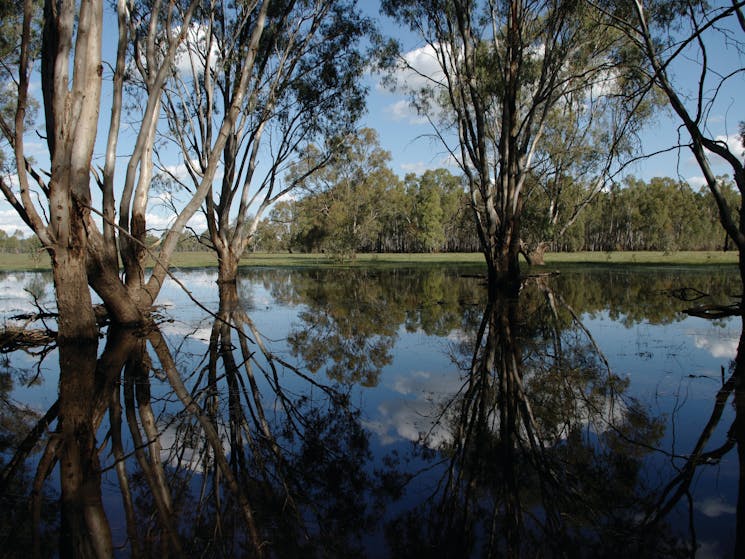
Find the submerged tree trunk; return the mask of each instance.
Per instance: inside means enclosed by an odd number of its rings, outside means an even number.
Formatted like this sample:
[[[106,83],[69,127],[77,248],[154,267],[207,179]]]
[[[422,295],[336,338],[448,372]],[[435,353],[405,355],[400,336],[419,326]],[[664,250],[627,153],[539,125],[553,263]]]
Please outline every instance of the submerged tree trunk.
[[[513,295],[519,291],[520,285],[520,275],[519,256],[520,252],[519,231],[517,226],[518,220],[513,218],[507,226],[495,231],[485,230],[481,236],[487,267],[487,276],[490,296],[495,297],[507,294]]]
[[[101,492],[101,474],[96,441],[96,431],[94,418],[96,395],[96,366],[97,344],[87,340],[79,343],[66,342],[60,343],[59,422],[58,432],[61,438],[60,461],[61,515],[60,556],[80,558],[97,557],[111,557],[113,553],[111,533],[103,507]]]
[[[240,302],[237,289],[237,283],[235,280],[231,281],[222,281],[218,280],[219,298],[220,305],[219,312],[220,321],[232,324],[236,323],[233,316],[232,316],[234,312],[240,310]]]
[[[85,262],[86,256],[84,250],[78,246],[70,248],[57,247],[52,251],[52,269],[58,313],[58,339],[61,345],[67,342],[76,343],[88,343],[95,344],[98,337],[98,331],[87,279]]]
[[[734,438],[737,444],[739,468],[738,490],[736,516],[736,536],[734,557],[745,557],[745,315],[741,319],[741,325],[742,329],[735,363],[734,380],[734,397],[735,419],[730,430],[730,436]]]
[[[520,270],[518,257],[519,253],[508,248],[499,251],[495,254],[487,254],[487,276],[489,293],[494,296],[498,294],[509,294],[513,295],[519,291],[520,283]]]
[[[46,245],[51,257],[59,317],[59,336],[63,343],[74,340],[94,344],[97,339],[96,324],[86,274],[87,243],[88,239],[85,222],[90,210],[90,166],[96,137],[102,74],[101,55],[102,3],[82,0],[77,10],[75,3],[45,3],[42,39],[41,78],[48,149],[51,163],[51,170],[48,188],[49,224],[43,231],[38,219],[31,219],[36,234],[47,240]],[[25,96],[26,83],[19,93],[19,104],[16,116],[17,134],[23,130],[22,117],[25,110],[22,100]],[[16,165],[19,170],[26,168],[22,145],[23,138],[19,136],[16,140]],[[27,7],[24,25],[30,25],[31,10]],[[25,35],[23,50],[29,49],[30,37]],[[26,207],[27,214],[35,214],[35,209]],[[22,74],[28,70],[21,67]]]

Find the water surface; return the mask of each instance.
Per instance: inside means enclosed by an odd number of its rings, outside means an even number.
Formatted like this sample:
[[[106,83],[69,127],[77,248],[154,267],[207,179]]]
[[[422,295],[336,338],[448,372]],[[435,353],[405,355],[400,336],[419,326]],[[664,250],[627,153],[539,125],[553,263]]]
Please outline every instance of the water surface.
[[[53,345],[4,353],[0,379],[0,463],[3,467],[2,545],[10,556],[55,555],[59,549],[89,550],[110,541],[117,556],[158,556],[391,557],[613,556],[631,551],[643,556],[727,557],[735,553],[740,473],[736,442],[741,439],[734,388],[741,320],[694,318],[683,311],[697,305],[726,304],[737,291],[737,271],[726,268],[611,268],[566,267],[559,275],[528,278],[517,298],[488,301],[482,279],[471,270],[337,270],[245,269],[235,289],[218,289],[214,269],[178,273],[189,293],[171,281],[160,296],[159,327],[145,332],[108,330],[91,358],[78,348],[79,369],[96,369],[95,382],[76,386],[75,374],[59,374],[59,349]],[[0,304],[5,324],[24,322],[19,316],[54,306],[49,276],[24,272],[0,276]],[[59,477],[68,457],[85,481],[82,495],[70,500]],[[62,425],[72,417],[91,432],[66,435]]]

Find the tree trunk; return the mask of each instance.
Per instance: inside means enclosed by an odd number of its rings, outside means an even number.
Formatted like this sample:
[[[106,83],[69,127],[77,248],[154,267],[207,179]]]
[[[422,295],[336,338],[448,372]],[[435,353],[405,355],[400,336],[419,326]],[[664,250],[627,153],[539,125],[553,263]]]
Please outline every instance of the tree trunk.
[[[227,248],[217,248],[218,262],[218,284],[229,283],[235,284],[237,282],[238,268],[240,257],[241,256],[237,254],[229,247]]]
[[[145,322],[146,312],[148,305],[141,305],[133,295],[132,291],[125,286],[120,279],[118,258],[113,259],[106,253],[106,249],[102,235],[88,237],[88,261],[87,272],[89,285],[102,300],[112,322],[125,326],[139,326]]]
[[[96,363],[97,345],[95,341],[86,340],[79,343],[67,341],[59,345],[60,366],[59,399],[59,431],[61,439],[60,462],[61,514],[60,556],[81,558],[94,557],[111,557],[113,553],[111,533],[103,507],[101,495],[101,478],[93,415],[96,392]]]
[[[515,294],[519,291],[520,284],[519,249],[519,235],[513,219],[513,225],[506,231],[498,229],[490,234],[485,234],[484,238],[488,247],[483,251],[486,257],[489,292],[491,296],[508,293]]]
[[[547,242],[541,241],[535,247],[530,247],[524,244],[521,247],[521,253],[525,258],[529,266],[545,266],[545,258],[544,260],[545,253],[549,246]]]
[[[731,431],[737,442],[737,448],[739,464],[738,493],[736,523],[736,537],[734,557],[745,557],[745,330],[741,334],[736,361],[735,374],[734,406],[736,411],[735,420],[732,426]]]
[[[98,331],[90,293],[89,289],[85,263],[86,257],[85,252],[79,247],[68,248],[57,246],[51,251],[52,267],[58,313],[58,339],[62,345],[67,342],[84,343],[95,343],[98,338]]]
[[[235,281],[229,282],[220,282],[218,279],[219,298],[220,304],[220,316],[223,321],[231,321],[231,313],[240,309],[240,303],[237,288],[237,284]]]

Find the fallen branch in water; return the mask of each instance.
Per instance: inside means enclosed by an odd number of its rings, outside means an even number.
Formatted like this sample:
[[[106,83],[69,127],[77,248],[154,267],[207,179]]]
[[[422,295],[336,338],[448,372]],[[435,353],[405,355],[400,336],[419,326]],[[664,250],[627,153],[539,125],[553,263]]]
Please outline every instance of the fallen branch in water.
[[[687,315],[708,319],[717,319],[741,315],[743,310],[740,303],[734,303],[729,305],[707,305],[690,308],[683,311]]]
[[[40,347],[49,345],[55,342],[57,333],[48,329],[32,329],[15,326],[5,326],[0,331],[0,353],[9,353],[17,350]]]

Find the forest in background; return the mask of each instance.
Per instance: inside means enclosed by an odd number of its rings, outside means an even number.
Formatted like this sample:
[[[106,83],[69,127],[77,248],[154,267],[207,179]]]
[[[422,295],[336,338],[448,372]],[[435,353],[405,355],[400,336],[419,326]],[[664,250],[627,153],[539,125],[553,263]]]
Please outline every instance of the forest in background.
[[[441,169],[418,175],[409,175],[402,181],[345,191],[341,188],[293,201],[279,203],[260,224],[254,246],[258,252],[323,252],[337,254],[404,252],[475,252],[479,250],[478,238],[475,234],[468,196],[461,186],[461,181],[446,170]],[[648,181],[628,177],[623,186],[599,194],[596,198],[561,237],[552,237],[552,227],[543,216],[548,202],[538,189],[531,194],[536,200],[526,213],[523,229],[524,238],[538,240],[550,239],[549,252],[597,251],[631,251],[726,250],[726,237],[719,224],[716,205],[707,190],[694,190],[687,182],[658,176]],[[183,242],[181,246],[197,249],[199,241],[193,238]],[[731,186],[728,190],[734,199],[735,193]]]
[[[445,169],[429,170],[420,175],[409,174],[402,180],[385,168],[382,180],[373,179],[345,188],[340,185],[299,199],[280,201],[258,225],[252,252],[328,253],[348,256],[357,253],[479,252],[479,246],[469,206],[469,198],[460,179]],[[549,252],[600,251],[668,251],[725,250],[730,248],[719,223],[716,205],[707,189],[694,189],[687,182],[667,177],[655,177],[648,181],[630,177],[621,185],[599,194],[563,235],[550,241]],[[531,239],[550,238],[551,226],[542,217],[548,202],[538,189],[531,193],[536,201],[526,213],[523,229],[525,237]],[[36,253],[42,246],[36,236],[24,236],[20,230],[10,234],[0,229],[0,254]],[[178,251],[211,251],[207,233],[193,233],[180,240]],[[732,182],[723,177],[727,192],[735,205],[736,193]],[[151,232],[148,238],[150,245],[160,242],[157,232]]]

